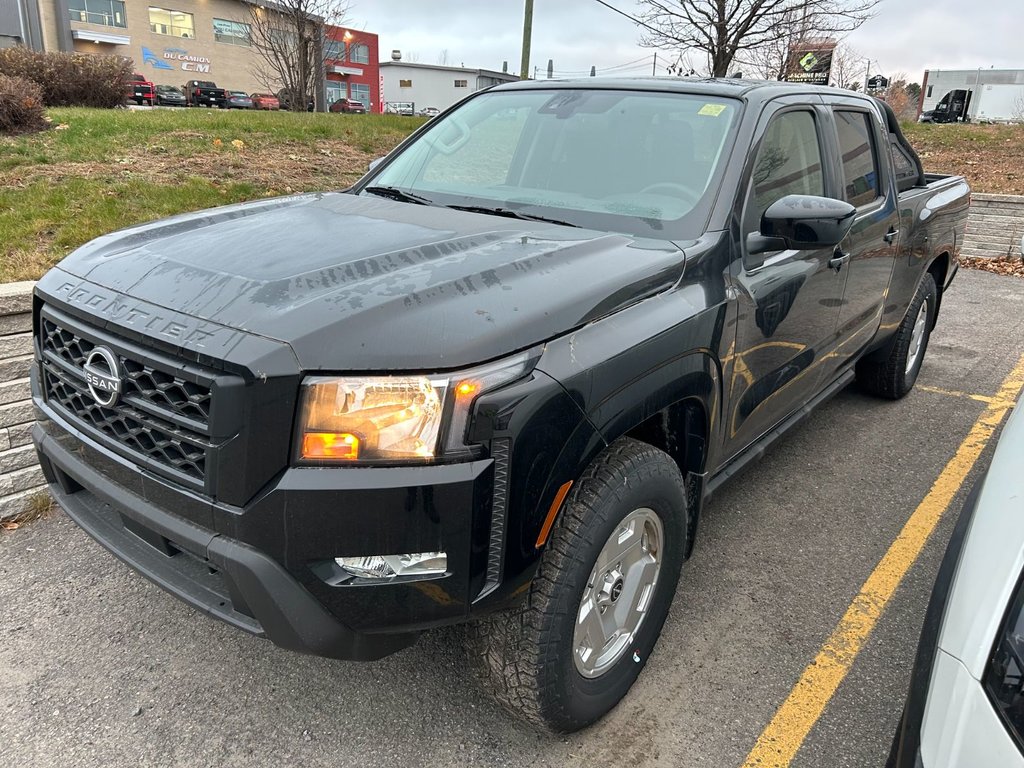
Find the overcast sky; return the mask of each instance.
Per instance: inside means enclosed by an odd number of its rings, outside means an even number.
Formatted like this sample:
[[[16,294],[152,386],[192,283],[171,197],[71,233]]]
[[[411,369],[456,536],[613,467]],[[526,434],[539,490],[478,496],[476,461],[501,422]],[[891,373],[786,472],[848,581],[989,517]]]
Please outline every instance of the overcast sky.
[[[889,75],[906,72],[910,80],[920,82],[924,69],[994,68],[1024,68],[1024,51],[1021,46],[1022,0],[882,0],[877,17],[849,36],[848,43],[866,59],[872,59],[871,71]],[[401,49],[404,59],[427,64],[439,64],[446,50],[449,64],[500,70],[506,60],[512,73],[519,70],[524,3],[520,0],[354,0],[347,25],[379,34],[381,60],[388,60],[392,49]],[[543,76],[549,59],[553,59],[556,75],[585,75],[595,65],[599,74],[651,75],[655,51],[638,46],[639,30],[632,22],[592,0],[535,0],[532,64]],[[634,16],[638,12],[635,0],[607,0],[611,4]],[[664,66],[676,55],[659,51],[658,62]],[[694,54],[693,65],[698,67],[703,59]]]

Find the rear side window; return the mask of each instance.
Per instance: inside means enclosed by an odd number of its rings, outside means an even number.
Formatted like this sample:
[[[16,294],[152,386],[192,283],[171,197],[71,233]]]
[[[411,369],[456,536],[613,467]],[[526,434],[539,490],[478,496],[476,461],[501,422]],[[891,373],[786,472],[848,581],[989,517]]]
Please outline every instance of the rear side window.
[[[862,112],[836,111],[835,116],[843,169],[845,198],[850,204],[859,207],[869,204],[880,196],[880,187],[877,156],[874,145],[872,128],[869,114]]]
[[[898,190],[902,192],[912,188],[916,185],[919,177],[918,167],[907,152],[893,139],[889,146]]]
[[[823,196],[825,191],[820,148],[814,117],[810,111],[793,111],[778,115],[771,120],[761,142],[754,165],[750,192],[744,216],[744,233],[758,232],[762,214],[774,202],[790,194]]]

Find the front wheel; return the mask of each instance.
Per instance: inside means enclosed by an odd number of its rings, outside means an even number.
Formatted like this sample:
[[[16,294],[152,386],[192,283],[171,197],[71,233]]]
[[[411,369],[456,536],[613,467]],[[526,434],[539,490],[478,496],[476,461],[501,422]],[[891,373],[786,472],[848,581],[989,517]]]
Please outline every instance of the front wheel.
[[[470,628],[471,643],[490,689],[503,705],[530,720],[555,731],[570,732],[589,725],[615,707],[637,679],[655,645],[673,599],[687,543],[687,503],[684,479],[674,461],[664,452],[639,441],[620,438],[592,463],[571,493],[550,538],[525,602],[514,610],[488,617]]]
[[[877,396],[893,400],[902,398],[913,388],[921,368],[936,317],[938,293],[935,281],[931,273],[925,273],[905,316],[898,329],[889,356],[884,360],[860,360],[856,368],[857,381],[866,391]]]

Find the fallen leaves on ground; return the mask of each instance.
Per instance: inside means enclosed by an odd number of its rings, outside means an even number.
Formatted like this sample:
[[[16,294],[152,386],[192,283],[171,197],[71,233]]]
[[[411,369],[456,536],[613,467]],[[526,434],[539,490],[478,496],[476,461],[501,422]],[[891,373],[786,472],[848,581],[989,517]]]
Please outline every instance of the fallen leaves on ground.
[[[976,257],[962,257],[959,262],[966,268],[986,271],[1001,275],[1024,278],[1024,260],[1019,256],[1003,256],[994,258]]]

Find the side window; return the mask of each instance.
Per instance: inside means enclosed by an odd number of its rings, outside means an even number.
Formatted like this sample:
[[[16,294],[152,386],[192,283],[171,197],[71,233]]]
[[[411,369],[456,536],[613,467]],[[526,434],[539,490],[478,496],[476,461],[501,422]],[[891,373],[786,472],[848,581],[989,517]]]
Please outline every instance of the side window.
[[[761,215],[771,204],[785,196],[794,194],[823,196],[825,192],[820,146],[813,114],[809,111],[792,111],[776,116],[770,122],[762,140],[755,160],[751,184],[744,215],[744,234],[759,231]]]
[[[857,208],[871,203],[880,196],[880,187],[877,158],[873,138],[873,133],[870,116],[865,112],[835,111],[835,117],[843,170],[845,199]]]
[[[890,144],[890,151],[898,190],[902,192],[914,187],[917,183],[919,174],[917,165],[906,151],[893,139]]]

